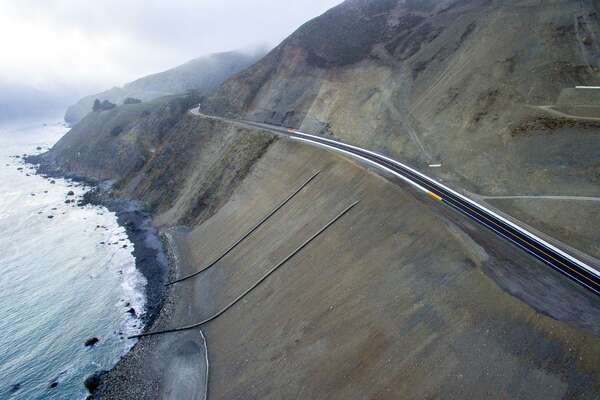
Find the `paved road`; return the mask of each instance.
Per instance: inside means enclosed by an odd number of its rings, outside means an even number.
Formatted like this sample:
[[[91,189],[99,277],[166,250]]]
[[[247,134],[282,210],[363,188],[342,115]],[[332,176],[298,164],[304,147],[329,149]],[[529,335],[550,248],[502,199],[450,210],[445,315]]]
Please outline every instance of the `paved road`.
[[[198,109],[189,111],[194,115],[223,121],[239,125],[261,129],[314,145],[332,150],[361,160],[393,174],[425,193],[435,200],[450,207],[491,230],[500,236],[586,288],[600,295],[600,273],[597,268],[587,264],[489,209],[414,169],[397,161],[371,151],[337,141],[278,126],[243,120],[233,120],[201,114]]]

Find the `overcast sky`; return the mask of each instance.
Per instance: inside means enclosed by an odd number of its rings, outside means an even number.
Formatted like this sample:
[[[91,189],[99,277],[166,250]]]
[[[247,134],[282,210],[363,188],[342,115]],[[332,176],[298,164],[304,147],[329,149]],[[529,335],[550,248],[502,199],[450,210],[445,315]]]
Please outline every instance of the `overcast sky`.
[[[25,84],[44,90],[54,90],[64,87],[84,87],[90,89],[102,89],[121,84],[146,74],[167,69],[204,54],[237,49],[248,49],[260,46],[274,46],[305,22],[341,2],[340,0],[98,0],[0,0],[0,83]]]

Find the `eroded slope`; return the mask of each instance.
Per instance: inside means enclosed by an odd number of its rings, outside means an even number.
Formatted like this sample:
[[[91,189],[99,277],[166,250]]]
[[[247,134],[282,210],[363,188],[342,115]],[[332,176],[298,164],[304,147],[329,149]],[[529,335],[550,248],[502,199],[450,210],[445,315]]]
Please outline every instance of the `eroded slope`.
[[[237,399],[292,398],[466,398],[596,398],[600,373],[595,362],[600,351],[597,299],[485,231],[403,185],[390,182],[360,166],[325,151],[283,139],[273,144],[223,207],[204,223],[173,232],[178,254],[178,277],[201,269],[316,170],[321,170],[319,177],[230,255],[198,277],[173,286],[169,306],[154,330],[183,325],[205,319],[235,298],[349,203],[359,198],[359,205],[224,314],[204,327],[210,365],[209,398]],[[142,339],[137,347],[117,368],[99,395],[124,399],[136,387],[135,398],[150,398],[169,389],[173,370],[165,371],[165,365],[176,365],[177,352],[166,351],[200,339],[197,330]]]

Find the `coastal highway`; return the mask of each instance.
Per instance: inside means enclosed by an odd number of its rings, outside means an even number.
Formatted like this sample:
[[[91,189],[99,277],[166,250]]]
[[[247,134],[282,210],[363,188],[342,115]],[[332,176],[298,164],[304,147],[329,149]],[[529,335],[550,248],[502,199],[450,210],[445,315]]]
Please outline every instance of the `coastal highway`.
[[[484,226],[515,245],[594,293],[600,296],[600,272],[595,268],[569,254],[522,227],[517,225],[495,212],[426,175],[400,162],[369,150],[330,139],[301,132],[297,130],[246,120],[234,120],[201,114],[197,108],[189,111],[195,115],[268,131],[310,144],[325,148],[363,161],[400,178],[424,193],[436,201],[452,208],[469,218]]]

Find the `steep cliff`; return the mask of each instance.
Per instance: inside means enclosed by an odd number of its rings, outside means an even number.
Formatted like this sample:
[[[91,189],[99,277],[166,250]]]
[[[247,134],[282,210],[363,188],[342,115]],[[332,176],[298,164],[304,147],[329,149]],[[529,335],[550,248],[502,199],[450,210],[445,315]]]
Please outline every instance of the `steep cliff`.
[[[594,175],[582,172],[597,167],[593,156],[598,148],[594,140],[595,124],[558,124],[555,130],[540,130],[530,122],[555,117],[539,106],[552,105],[569,97],[560,94],[578,85],[599,84],[598,61],[600,54],[597,2],[572,0],[539,1],[523,0],[501,1],[479,0],[435,1],[371,1],[349,0],[303,26],[257,64],[226,82],[202,105],[205,112],[236,116],[296,127],[306,131],[332,134],[345,140],[390,153],[426,169],[427,164],[441,162],[440,175],[474,191],[488,193],[555,192],[557,186],[580,194],[600,194]],[[588,106],[600,105],[593,97]]]
[[[264,121],[329,135],[392,155],[450,183],[479,195],[545,195],[600,196],[597,131],[600,121],[594,120],[600,97],[572,89],[577,85],[599,85],[600,33],[597,1],[587,0],[451,0],[443,1],[349,0],[304,25],[261,60],[198,99],[203,113]],[[115,142],[105,129],[105,141],[85,142],[85,135],[95,136],[88,121],[77,127],[61,142],[68,142],[70,136],[80,136],[90,154],[72,172],[97,177],[128,180],[127,193],[147,195],[160,175],[129,176],[129,170],[145,171],[153,160],[169,160],[163,153],[176,145],[168,141],[185,139],[181,152],[230,135],[238,129],[195,120],[181,110],[176,116],[163,112],[168,124],[153,122],[156,126],[166,126],[164,136],[141,157],[137,145],[124,152],[111,151],[113,174],[101,174],[93,154],[105,151],[105,142]],[[187,215],[198,205],[193,201],[154,196],[151,202],[165,211],[177,202],[180,216]],[[59,160],[66,172],[75,150],[60,144],[48,154],[50,159]],[[181,182],[181,169],[164,169],[160,184]],[[249,160],[256,160],[263,148],[249,146],[258,153],[247,155]],[[512,213],[515,208],[503,201],[502,209]],[[531,222],[536,225],[538,211],[531,210]],[[118,143],[132,143],[126,133]],[[562,200],[558,208],[575,206]],[[441,168],[429,168],[429,164],[442,164]],[[523,217],[523,207],[518,205],[519,214]]]
[[[153,212],[154,222],[170,234],[175,278],[200,271],[316,169],[323,171],[311,185],[226,259],[188,281],[170,287],[166,305],[157,322],[157,329],[180,327],[212,316],[249,288],[350,201],[362,200],[350,216],[304,249],[240,301],[205,326],[206,342],[197,330],[146,338],[112,371],[100,391],[100,398],[170,398],[192,386],[205,368],[203,346],[208,342],[210,398],[504,398],[596,398],[600,372],[594,361],[600,353],[597,298],[481,226],[446,207],[437,207],[406,187],[379,178],[363,167],[327,152],[186,112],[197,103],[203,113],[256,120],[328,135],[396,156],[455,186],[484,194],[559,194],[600,196],[597,123],[592,114],[598,97],[572,89],[577,85],[599,84],[598,1],[574,0],[348,0],[303,26],[261,60],[209,92],[160,99],[151,103],[123,106],[86,117],[48,153],[38,158],[48,169],[98,180],[113,180],[113,195],[140,200]],[[587,214],[578,216],[584,229],[571,229],[567,202],[552,210],[557,221],[547,218],[548,200],[543,203],[508,205],[496,202],[525,221],[544,221],[544,230],[568,241],[575,237],[593,253],[600,237]]]

